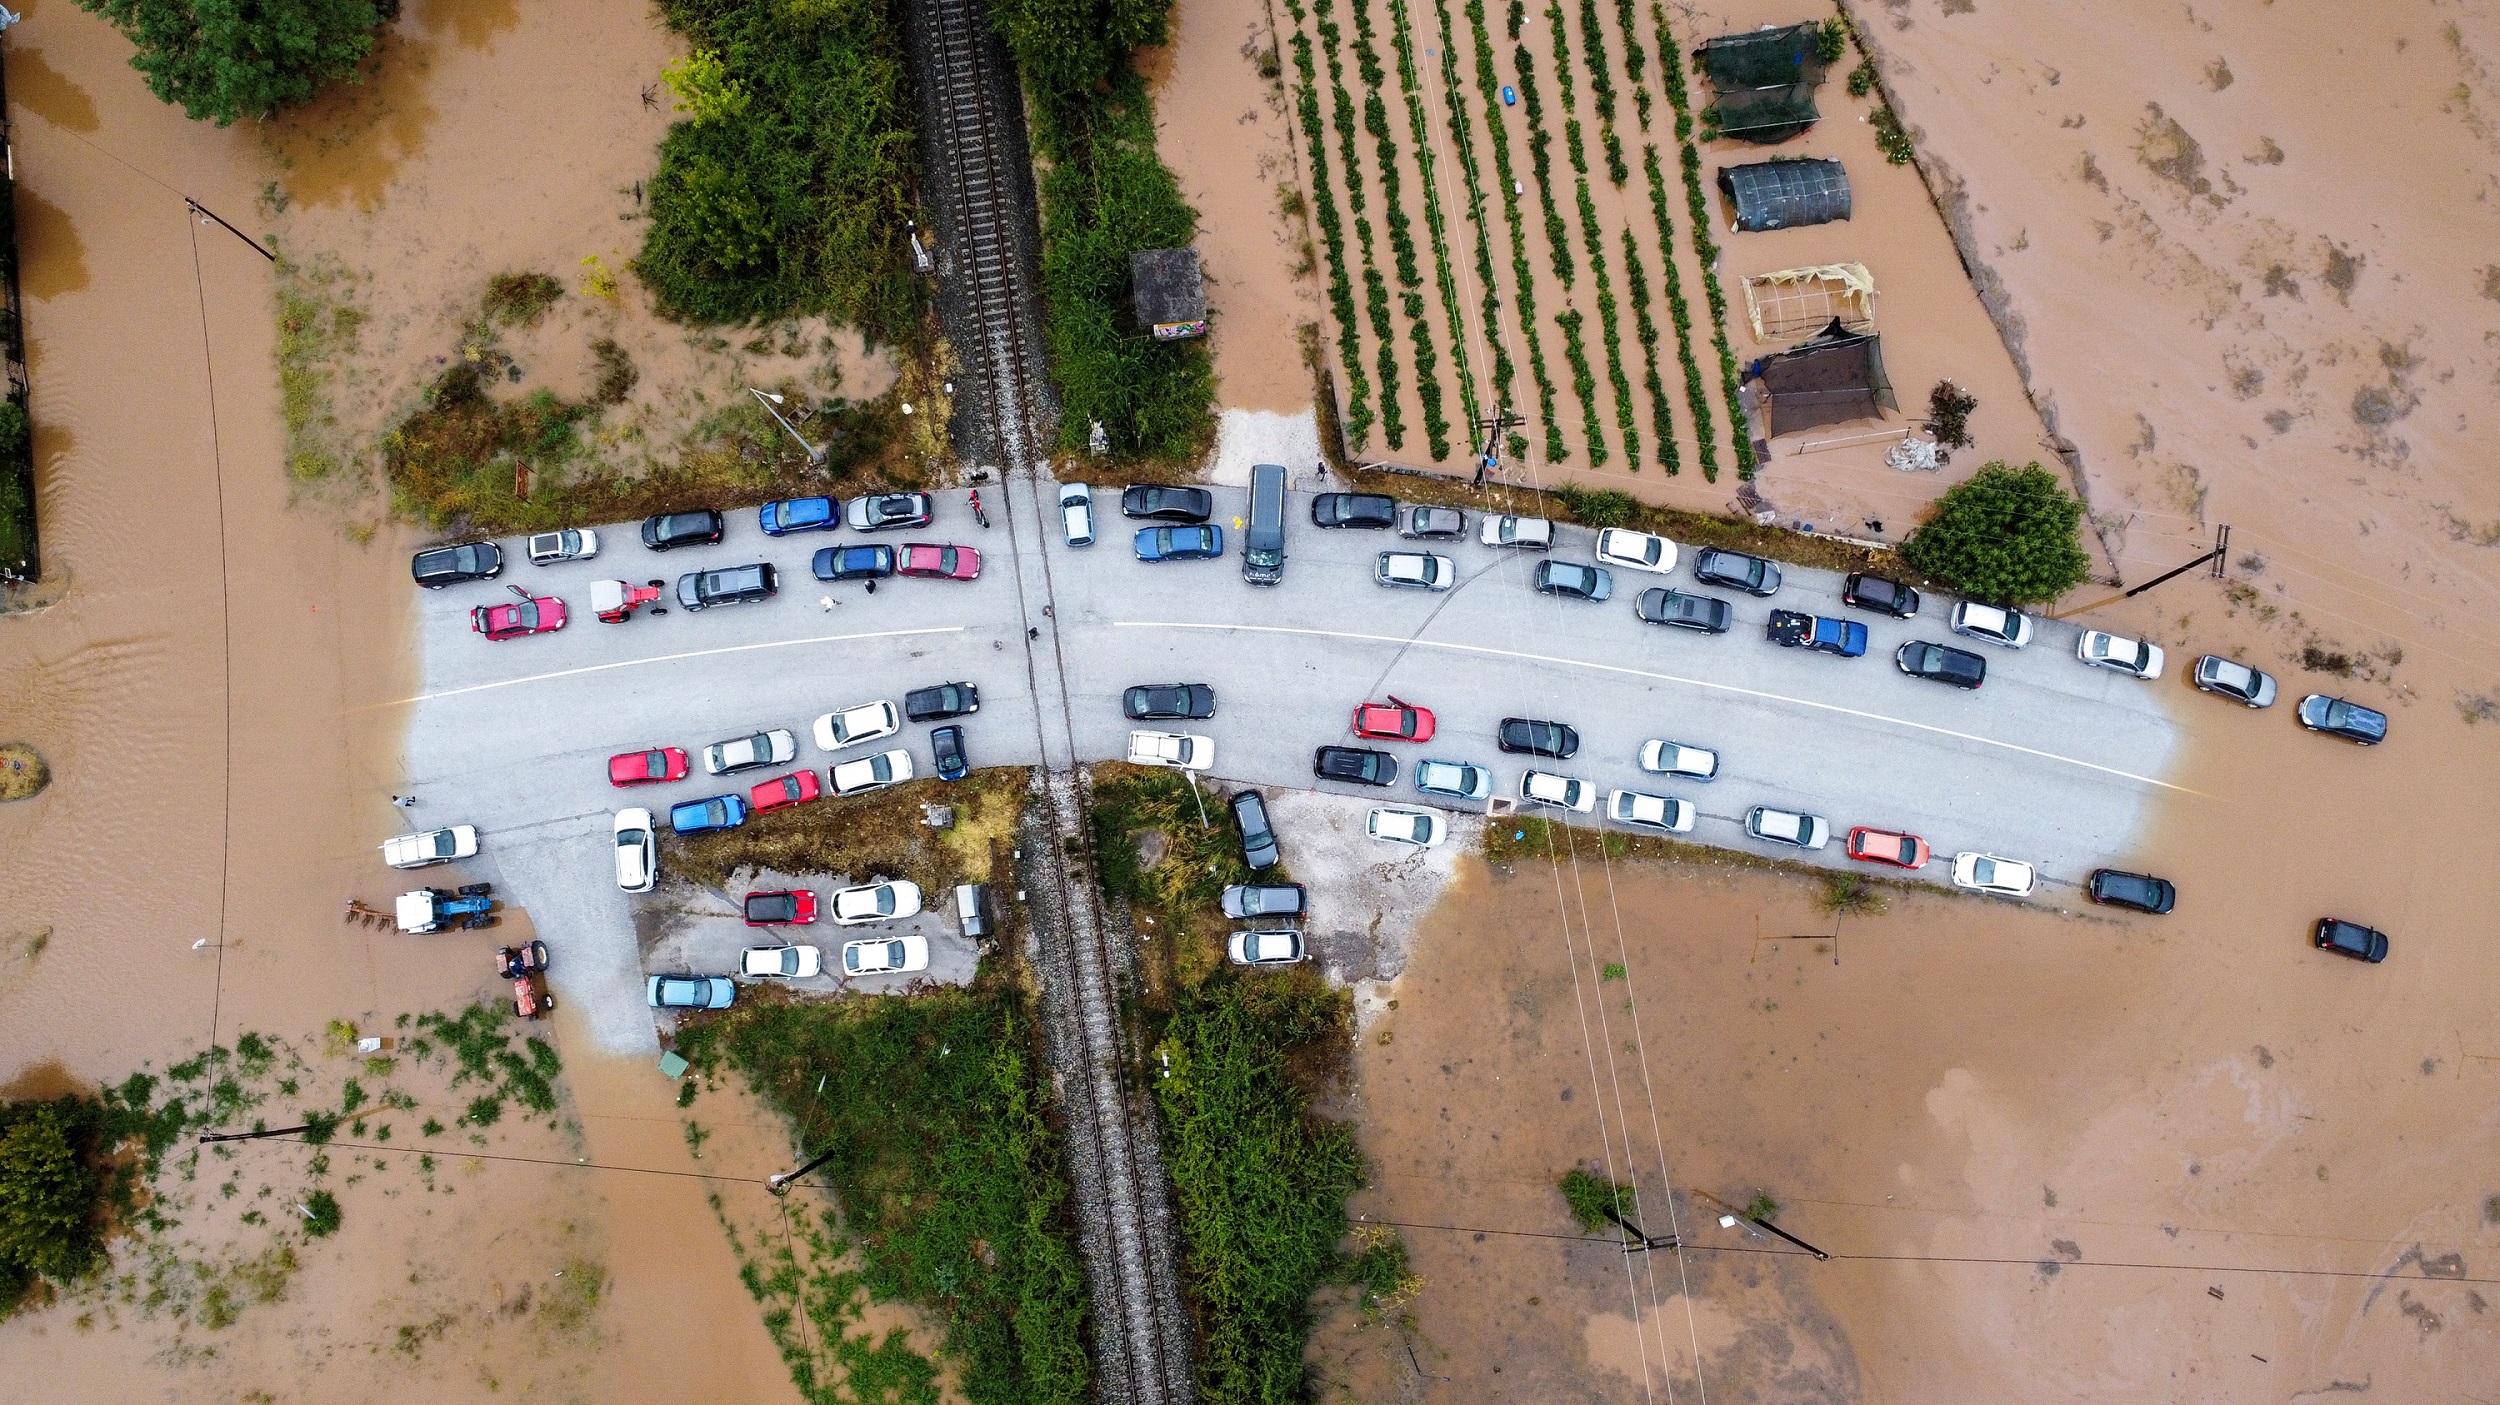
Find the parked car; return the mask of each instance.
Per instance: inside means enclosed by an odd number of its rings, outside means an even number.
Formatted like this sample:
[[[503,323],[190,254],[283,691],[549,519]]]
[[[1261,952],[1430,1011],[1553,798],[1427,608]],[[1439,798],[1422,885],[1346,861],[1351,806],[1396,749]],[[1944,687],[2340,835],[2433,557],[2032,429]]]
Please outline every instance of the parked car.
[[[1715,780],[1719,767],[1719,757],[1715,751],[1663,739],[1648,739],[1643,744],[1637,760],[1645,771],[1705,781]]]
[[[1768,619],[1765,636],[1772,642],[1783,647],[1803,648],[1847,658],[1863,657],[1869,641],[1869,633],[1865,625],[1854,620],[1819,616],[1787,610],[1772,610]]]
[[[1632,613],[1639,616],[1643,624],[1663,624],[1672,629],[1691,629],[1706,634],[1726,634],[1729,623],[1736,618],[1735,609],[1715,595],[1694,595],[1660,586],[1651,586],[1632,602]]]
[[[770,563],[753,564],[691,573],[679,578],[675,592],[679,606],[691,613],[715,606],[765,600],[777,595],[778,581],[777,569]]]
[[[1512,717],[1502,719],[1497,732],[1497,746],[1505,753],[1534,755],[1559,759],[1569,759],[1577,752],[1581,740],[1574,729],[1559,722]]]
[[[1216,704],[1215,690],[1207,684],[1134,685],[1124,691],[1123,714],[1131,720],[1203,720],[1214,716]]]
[[[716,544],[722,540],[725,530],[725,521],[719,512],[707,509],[689,512],[659,514],[648,518],[641,524],[640,537],[646,548],[655,551],[667,551],[686,546]]]
[[[933,729],[930,736],[933,763],[939,779],[952,782],[964,779],[968,774],[969,768],[964,745],[964,729],[959,725],[948,725]]]
[[[1850,859],[1914,870],[1923,868],[1931,858],[1930,846],[1920,836],[1856,826],[1848,832],[1845,852]]]
[[[1549,560],[1538,562],[1532,576],[1532,587],[1541,593],[1598,602],[1611,598],[1612,574],[1603,568],[1580,563]]]
[[[1550,549],[1553,541],[1553,523],[1544,518],[1486,514],[1481,518],[1479,540],[1483,546],[1541,551]]]
[[[1623,528],[1604,528],[1598,533],[1595,554],[1598,561],[1613,566],[1659,574],[1672,573],[1679,559],[1678,547],[1665,537]]]
[[[772,890],[748,893],[742,903],[742,916],[746,925],[753,927],[777,925],[806,925],[814,923],[818,914],[818,900],[811,890]]]
[[[584,560],[596,557],[600,540],[593,529],[569,529],[533,534],[527,540],[527,554],[534,565],[545,566],[573,560]]]
[[[1072,547],[1091,546],[1097,541],[1090,485],[1080,482],[1060,484],[1058,498],[1066,544]]]
[[[387,866],[397,869],[414,869],[471,857],[478,853],[478,835],[475,827],[463,824],[392,837],[379,846]]]
[[[1691,803],[1677,798],[1617,788],[1608,797],[1608,816],[1621,824],[1668,833],[1686,833],[1694,829],[1698,811]]]
[[[646,990],[648,1007],[656,1009],[723,1009],[731,1006],[735,997],[735,984],[727,977],[708,977],[688,973],[672,975],[655,974],[648,977]]]
[[[1915,640],[1903,644],[1896,652],[1896,665],[1904,674],[1975,691],[1983,685],[1986,674],[1986,661],[1976,654],[1947,646]]]
[[[1244,788],[1235,791],[1227,802],[1240,832],[1240,845],[1245,865],[1254,871],[1272,867],[1280,861],[1280,853],[1262,794],[1254,789]]]
[[[608,772],[612,787],[625,787],[683,779],[689,772],[688,755],[684,750],[673,747],[657,747],[615,755],[609,759]]]
[[[2034,620],[2019,611],[1965,601],[1956,603],[1949,617],[1949,628],[1954,632],[2002,647],[2017,649],[2025,647],[2035,635]]]
[[[656,845],[653,816],[648,809],[630,808],[617,812],[613,826],[617,883],[622,890],[635,893],[652,891],[656,880]]]
[[[1355,735],[1360,738],[1420,742],[1428,741],[1436,732],[1436,719],[1429,709],[1414,707],[1393,696],[1385,703],[1365,702],[1354,710],[1351,726]]]
[[[2148,681],[2160,678],[2164,661],[2163,652],[2153,644],[2100,631],[2086,631],[2078,638],[2077,657],[2087,664],[2125,673]]]
[[[838,528],[842,523],[837,499],[822,495],[767,502],[758,509],[759,528],[769,536]]]
[[[1417,505],[1407,508],[1399,529],[1401,537],[1423,540],[1451,540],[1464,538],[1466,518],[1463,511],[1455,508]]]
[[[2382,962],[2388,953],[2389,943],[2386,935],[2374,929],[2337,918],[2321,918],[2314,929],[2313,942],[2316,947],[2372,963]]]
[[[1394,784],[1397,774],[1397,761],[1389,753],[1376,750],[1339,746],[1321,746],[1314,753],[1313,773],[1317,778],[1386,787]]]
[[[1367,814],[1367,832],[1374,840],[1423,848],[1438,846],[1447,836],[1447,826],[1442,816],[1433,811],[1406,807],[1374,807]]]
[[[877,700],[822,715],[815,720],[812,730],[816,746],[825,751],[835,751],[895,734],[901,728],[901,718],[893,703]]]
[[[1212,739],[1202,735],[1148,730],[1135,730],[1130,733],[1127,758],[1131,764],[1170,767],[1191,771],[1211,769],[1215,746]]]
[[[1587,781],[1554,773],[1530,769],[1523,772],[1518,785],[1518,798],[1522,803],[1549,806],[1580,813],[1594,811],[1597,789]]]
[[[911,722],[941,721],[978,712],[980,705],[978,689],[968,682],[951,682],[909,691],[903,699],[904,716]]]
[[[895,552],[891,546],[878,544],[820,548],[811,557],[811,571],[817,580],[832,582],[881,579],[892,576],[896,568]]]
[[[503,564],[501,548],[493,541],[476,541],[426,549],[413,554],[411,569],[414,582],[421,587],[439,589],[453,584],[492,579],[500,574]]]
[[[842,950],[842,964],[846,976],[916,973],[928,969],[929,953],[926,937],[913,933],[890,938],[856,940],[846,943]]]
[[[2277,681],[2268,674],[2235,661],[2208,654],[2196,659],[2191,676],[2193,684],[2199,690],[2229,698],[2253,709],[2269,708],[2277,698]]]
[[[1307,892],[1300,884],[1277,884],[1273,885],[1236,885],[1225,887],[1218,902],[1225,916],[1237,919],[1302,915],[1305,909]]]
[[[1184,524],[1206,523],[1214,511],[1213,495],[1204,488],[1157,485],[1130,485],[1121,495],[1121,511],[1124,517]]]
[[[1213,524],[1181,527],[1162,527],[1142,529],[1136,533],[1134,548],[1137,559],[1144,562],[1180,560],[1214,559],[1223,555],[1223,538],[1221,528]]]
[[[475,607],[471,612],[472,629],[492,642],[561,630],[568,620],[565,602],[557,597],[525,597],[515,602]]]
[[[831,920],[840,925],[857,925],[905,919],[918,915],[922,909],[922,891],[912,880],[881,880],[836,890],[830,898]]]
[[[866,532],[915,528],[929,525],[933,519],[933,500],[929,494],[922,492],[894,492],[879,494],[868,494],[853,498],[844,511],[847,523],[853,531]]]
[[[1491,771],[1473,764],[1425,758],[1417,763],[1413,776],[1414,788],[1424,793],[1475,801],[1487,799],[1492,792],[1493,779]]]
[[[970,581],[979,578],[982,558],[976,548],[949,544],[911,543],[902,547],[897,556],[896,573],[905,577]]]
[[[1375,581],[1384,587],[1411,588],[1438,591],[1449,590],[1457,580],[1456,563],[1448,557],[1430,553],[1382,552],[1375,559]]]
[[[746,948],[741,955],[741,975],[753,979],[807,979],[819,975],[821,970],[821,953],[814,945],[792,945]]]
[[[2030,894],[2036,884],[2036,873],[2029,864],[1996,856],[1966,851],[1955,855],[1952,877],[1953,884],[1964,889],[2002,896],[2022,897]]]
[[[1395,525],[1397,513],[1394,499],[1385,495],[1360,493],[1335,492],[1318,494],[1313,499],[1310,513],[1315,526],[1327,528],[1385,529]]]
[[[701,758],[707,774],[722,775],[763,766],[786,763],[796,756],[795,736],[788,729],[771,729],[746,736],[716,742],[705,747]]]
[[[915,774],[911,756],[907,751],[897,749],[837,765],[829,772],[836,796],[850,796],[909,781]]]
[[[2176,894],[2174,885],[2166,879],[2104,868],[2093,871],[2087,880],[2086,894],[2092,901],[2158,915],[2173,911]]]
[[[1236,965],[1265,966],[1293,964],[1305,959],[1306,951],[1300,932],[1289,929],[1235,931],[1227,941],[1227,958]]]
[[[1820,850],[1827,844],[1829,829],[1823,817],[1759,806],[1750,809],[1744,821],[1745,832],[1753,838],[1809,850]]]
[[[2383,713],[2345,700],[2312,694],[2303,698],[2296,711],[2296,720],[2306,729],[2337,736],[2364,745],[2374,745],[2386,738],[2389,720]]]
[[[758,814],[816,800],[823,795],[821,782],[812,770],[804,769],[750,787],[749,802]]]
[[[750,813],[748,803],[744,797],[732,794],[680,802],[671,807],[669,818],[672,831],[682,836],[736,828],[745,822]]]
[[[1694,573],[1696,579],[1743,590],[1755,596],[1766,597],[1776,594],[1783,582],[1778,565],[1761,558],[1718,548],[1704,548],[1695,556]]]
[[[1913,588],[1880,576],[1859,573],[1846,576],[1842,593],[1843,602],[1852,607],[1903,618],[1915,617],[1919,612],[1921,603],[1919,592]]]

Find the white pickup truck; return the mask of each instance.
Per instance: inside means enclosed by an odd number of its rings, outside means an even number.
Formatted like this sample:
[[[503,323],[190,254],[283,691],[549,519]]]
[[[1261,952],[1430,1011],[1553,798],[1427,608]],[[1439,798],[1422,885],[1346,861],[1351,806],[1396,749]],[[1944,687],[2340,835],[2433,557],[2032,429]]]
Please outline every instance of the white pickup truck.
[[[379,846],[388,865],[397,869],[415,869],[474,856],[479,851],[476,827],[469,825],[457,825],[430,831],[401,835],[387,840]]]

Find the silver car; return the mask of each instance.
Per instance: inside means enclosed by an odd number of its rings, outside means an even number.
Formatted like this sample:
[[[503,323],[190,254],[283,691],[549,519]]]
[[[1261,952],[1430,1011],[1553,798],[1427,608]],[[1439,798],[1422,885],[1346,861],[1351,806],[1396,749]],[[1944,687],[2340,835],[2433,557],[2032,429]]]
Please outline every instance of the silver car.
[[[1493,782],[1492,774],[1484,768],[1471,764],[1426,758],[1418,763],[1413,774],[1413,783],[1420,792],[1454,798],[1481,801],[1491,797]]]
[[[1714,780],[1720,765],[1718,754],[1714,751],[1663,739],[1651,739],[1644,742],[1639,755],[1639,763],[1645,771],[1705,781]]]
[[[1828,824],[1822,817],[1758,806],[1749,811],[1744,822],[1746,833],[1754,838],[1809,850],[1820,850],[1827,845],[1829,834]]]
[[[1375,567],[1375,582],[1386,587],[1441,591],[1450,589],[1456,579],[1456,564],[1448,557],[1430,553],[1384,552],[1378,554]]]
[[[1093,545],[1096,539],[1090,486],[1081,482],[1060,485],[1058,497],[1067,545],[1080,547]]]
[[[795,757],[796,747],[794,734],[785,728],[772,730],[713,743],[703,749],[702,762],[707,774],[719,775],[788,762]]]
[[[2193,685],[2200,690],[2230,698],[2255,710],[2272,706],[2277,697],[2277,682],[2270,675],[2232,660],[2209,654],[2197,658],[2192,675]]]

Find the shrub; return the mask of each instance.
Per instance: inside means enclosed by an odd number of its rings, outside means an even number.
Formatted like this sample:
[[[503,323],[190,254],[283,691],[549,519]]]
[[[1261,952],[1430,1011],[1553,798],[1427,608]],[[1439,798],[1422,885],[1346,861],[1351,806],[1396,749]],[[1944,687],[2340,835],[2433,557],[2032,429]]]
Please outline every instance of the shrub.
[[[52,1103],[0,1107],[0,1307],[10,1304],[37,1278],[64,1286],[84,1275],[100,1257],[100,1241],[92,1222],[98,1207],[102,1183],[73,1144],[74,1122]]]
[[[1931,391],[1929,429],[1939,443],[1948,449],[1969,447],[1972,443],[1968,430],[1968,418],[1977,406],[1977,400],[1948,379],[1939,381]]]
[[[534,323],[564,295],[563,285],[551,275],[534,272],[497,274],[489,280],[484,305],[489,317],[508,326],[526,326]]]
[[[382,22],[399,8],[394,0],[260,0],[248,4],[231,0],[77,0],[81,7],[112,22],[137,48],[130,62],[160,101],[181,105],[188,117],[227,127],[239,118],[265,119],[284,107],[306,102],[332,81],[353,78],[360,63],[372,52]]]
[[[1908,165],[1914,157],[1914,145],[1893,110],[1887,104],[1876,108],[1870,118],[1879,151],[1891,165]]]
[[[1901,555],[1914,569],[1974,599],[2009,605],[2053,600],[2086,579],[2090,560],[2077,541],[2084,506],[2069,495],[2056,476],[2033,463],[2019,469],[1994,461],[1944,495],[1929,518],[1902,547]]]
[[[1006,39],[1024,80],[1041,98],[1084,97],[1128,70],[1131,52],[1139,46],[1164,43],[1171,0],[990,0],[993,22]]]
[[[304,1231],[309,1238],[323,1238],[335,1233],[341,1226],[343,1219],[341,1207],[332,1192],[324,1189],[313,1191],[304,1202]]]
[[[1640,513],[1640,503],[1630,495],[1617,490],[1588,490],[1562,484],[1551,491],[1569,509],[1575,521],[1593,528],[1621,527],[1630,525]]]
[[[1847,90],[1852,97],[1862,98],[1868,96],[1874,89],[1878,77],[1871,61],[1862,61],[1848,73]]]
[[[1839,14],[1824,20],[1816,36],[1817,55],[1825,65],[1835,64],[1846,55],[1851,31],[1847,19]]]
[[[673,110],[687,112],[694,123],[703,124],[728,121],[744,115],[753,97],[741,81],[730,75],[716,52],[699,47],[684,58],[664,66],[661,77],[677,99]]]
[[[1611,1225],[1613,1215],[1629,1219],[1632,1209],[1632,1185],[1615,1182],[1576,1166],[1560,1177],[1558,1185],[1573,1218],[1585,1232],[1595,1233]]]

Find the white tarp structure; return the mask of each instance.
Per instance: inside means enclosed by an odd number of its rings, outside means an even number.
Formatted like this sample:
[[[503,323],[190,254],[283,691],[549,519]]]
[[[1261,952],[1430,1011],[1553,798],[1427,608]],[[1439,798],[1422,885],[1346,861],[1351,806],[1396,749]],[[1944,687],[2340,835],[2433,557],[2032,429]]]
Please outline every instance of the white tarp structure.
[[[1872,301],[1876,284],[1863,264],[1853,262],[1795,268],[1748,276],[1743,284],[1749,318],[1756,340],[1765,343],[1814,335],[1836,320],[1851,333],[1873,332],[1875,323]]]

